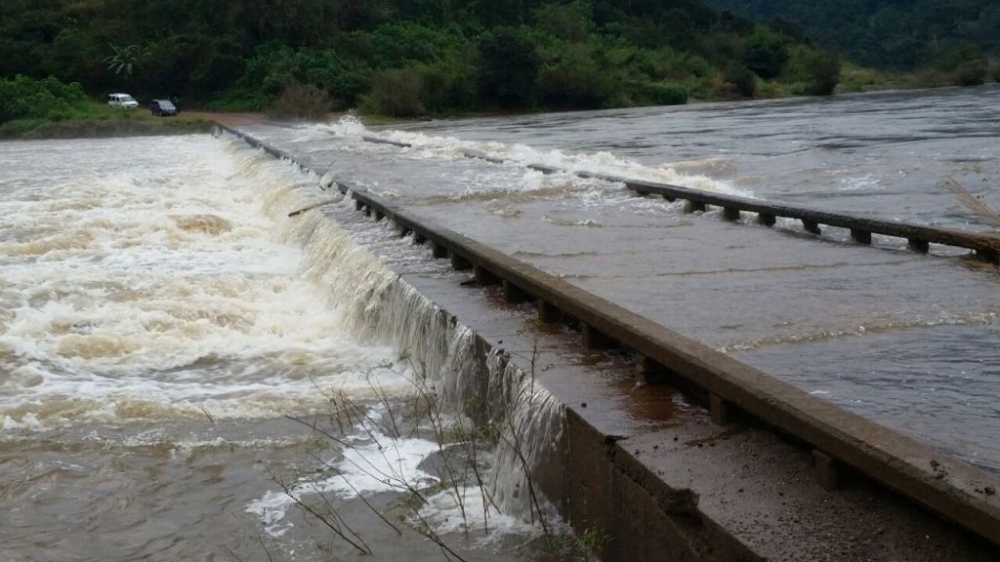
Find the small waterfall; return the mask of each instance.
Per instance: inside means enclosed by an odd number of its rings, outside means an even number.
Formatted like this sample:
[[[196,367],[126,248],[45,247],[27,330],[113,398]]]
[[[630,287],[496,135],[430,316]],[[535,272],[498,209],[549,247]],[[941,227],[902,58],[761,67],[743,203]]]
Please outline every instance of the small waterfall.
[[[315,203],[318,197],[337,198],[320,191],[313,176],[310,183],[289,183],[286,179],[270,186],[265,205],[266,211],[282,224],[281,239],[304,248],[304,275],[325,290],[328,306],[343,312],[343,326],[362,342],[392,346],[434,390],[444,408],[463,413],[478,426],[492,428],[497,444],[487,483],[496,506],[504,513],[538,521],[539,511],[548,519],[553,512],[533,481],[537,472],[555,456],[553,451],[560,439],[565,409],[532,375],[516,366],[505,353],[494,349],[447,312],[430,301],[389,268],[359,240],[378,239],[372,234],[387,227],[380,223],[363,222],[348,229],[321,212],[308,212],[291,219],[281,219],[291,210]],[[269,177],[271,168],[282,164],[260,165],[265,157],[255,153],[244,165],[244,174]],[[335,203],[333,213],[353,213],[353,201],[345,198]],[[394,243],[412,246],[412,239],[395,239]]]
[[[488,355],[489,387],[487,403],[490,409],[490,419],[501,425],[498,449],[491,476],[496,502],[504,513],[527,514],[532,517],[550,518],[552,514],[540,496],[538,482],[546,465],[553,462],[561,435],[563,425],[564,407],[551,393],[535,381],[532,373],[527,373],[511,362],[506,354],[493,349]]]

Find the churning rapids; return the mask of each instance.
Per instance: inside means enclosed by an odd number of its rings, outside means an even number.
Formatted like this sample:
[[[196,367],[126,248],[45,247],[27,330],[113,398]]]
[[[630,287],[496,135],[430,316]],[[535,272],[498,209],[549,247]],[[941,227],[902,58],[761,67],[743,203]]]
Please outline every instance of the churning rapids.
[[[0,560],[241,560],[351,558],[367,548],[384,560],[439,560],[442,550],[419,533],[438,535],[473,559],[519,559],[538,535],[515,454],[458,436],[472,428],[455,406],[469,399],[470,335],[459,326],[434,321],[435,307],[399,281],[384,262],[439,269],[427,250],[386,233],[387,225],[357,218],[345,201],[289,219],[289,211],[337,197],[319,190],[317,178],[229,138],[190,137],[1,143],[0,162]],[[419,214],[488,244],[836,402],[991,470],[1000,470],[1000,289],[997,269],[940,252],[924,257],[890,245],[859,249],[833,228],[817,240],[788,222],[775,230],[684,213],[680,205],[637,196],[615,184],[529,171],[524,164],[541,163],[958,228],[992,231],[941,182],[956,182],[987,206],[1000,210],[1000,123],[995,113],[1000,88],[859,96],[820,101],[781,101],[409,124],[375,130],[349,119],[324,125],[259,124],[244,128],[311,166],[405,204]],[[497,356],[488,360],[489,404],[509,413],[505,427],[527,448],[529,465],[558,436],[560,412],[540,387],[522,385]],[[295,505],[325,498],[326,524]],[[370,135],[411,144],[408,149],[364,142]],[[463,157],[469,151],[510,161],[502,166]],[[449,477],[448,457],[463,462],[461,481]]]
[[[438,312],[333,221],[315,213],[289,221],[288,212],[328,195],[319,192],[317,179],[233,140],[193,137],[7,143],[0,145],[0,496],[0,560],[310,560],[351,557],[370,550],[380,559],[440,560],[442,549],[425,535],[441,538],[470,559],[518,559],[540,532],[517,489],[533,452],[517,463],[507,453],[470,438],[472,425],[452,407],[467,399],[470,335],[460,327],[432,322]],[[559,411],[538,386],[516,387],[517,376],[496,356],[487,363],[510,415],[498,431],[511,431],[534,452],[559,429]],[[397,238],[381,249],[402,259],[421,260],[423,250]],[[298,500],[323,518],[296,507]]]

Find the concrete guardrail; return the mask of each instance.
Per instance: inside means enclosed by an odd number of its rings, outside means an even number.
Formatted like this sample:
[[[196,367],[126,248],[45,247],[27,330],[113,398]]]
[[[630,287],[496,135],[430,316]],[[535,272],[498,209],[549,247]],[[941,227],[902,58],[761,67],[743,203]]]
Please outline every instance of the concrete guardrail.
[[[841,212],[822,211],[794,205],[773,203],[744,197],[707,192],[679,186],[582,171],[575,171],[539,164],[527,164],[526,168],[546,173],[573,173],[580,177],[624,184],[629,189],[641,195],[658,195],[669,201],[681,200],[688,201],[688,211],[706,211],[709,205],[722,208],[725,220],[738,221],[742,212],[756,213],[758,222],[767,226],[774,226],[778,217],[801,221],[804,230],[813,234],[821,234],[823,225],[849,229],[853,241],[870,246],[873,234],[905,239],[913,252],[928,253],[931,243],[971,250],[976,258],[989,263],[1000,264],[1000,236],[897,222]],[[367,135],[362,137],[365,142],[409,148],[413,145]],[[496,164],[501,164],[507,161],[466,150],[463,154],[468,158],[480,159]]]

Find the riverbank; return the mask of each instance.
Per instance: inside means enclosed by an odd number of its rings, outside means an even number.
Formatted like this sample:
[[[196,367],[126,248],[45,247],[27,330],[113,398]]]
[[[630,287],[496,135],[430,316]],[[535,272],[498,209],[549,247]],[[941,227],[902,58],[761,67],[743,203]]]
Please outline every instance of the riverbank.
[[[213,123],[198,116],[157,117],[142,108],[128,109],[113,107],[88,97],[79,83],[65,84],[53,78],[38,81],[20,75],[12,79],[0,79],[0,139],[92,138],[118,136],[139,136],[173,134],[186,134],[210,131]]]
[[[209,132],[212,128],[212,122],[200,119],[187,119],[152,121],[128,119],[95,120],[91,119],[43,124],[24,133],[0,131],[0,140],[26,140],[118,137],[127,136],[177,135]]]

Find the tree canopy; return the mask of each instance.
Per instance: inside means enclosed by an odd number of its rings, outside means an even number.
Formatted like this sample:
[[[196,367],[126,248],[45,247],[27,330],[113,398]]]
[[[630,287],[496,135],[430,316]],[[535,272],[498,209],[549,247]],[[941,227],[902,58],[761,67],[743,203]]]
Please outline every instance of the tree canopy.
[[[969,57],[1000,56],[1000,4],[994,0],[839,0],[835,2],[818,2],[814,0],[706,0],[712,5],[738,13],[760,22],[769,22],[772,28],[802,39],[808,36],[818,44],[838,51],[853,61],[867,65],[883,68],[911,70],[929,66],[941,67],[948,71],[967,61]],[[960,61],[953,60],[964,53],[965,59]],[[970,54],[969,45],[979,50]]]
[[[689,97],[708,99],[754,95],[757,82],[779,84],[790,93],[829,92],[839,76],[840,64],[826,64],[824,77],[805,67],[824,53],[794,37],[711,8],[697,0],[261,0],[4,0],[0,5],[0,77],[56,78],[66,83],[79,82],[93,95],[124,89],[141,97],[176,97],[187,103],[234,109],[263,109],[290,87],[316,87],[335,109],[361,107],[377,112],[406,115],[487,109],[588,108],[683,102]]]

